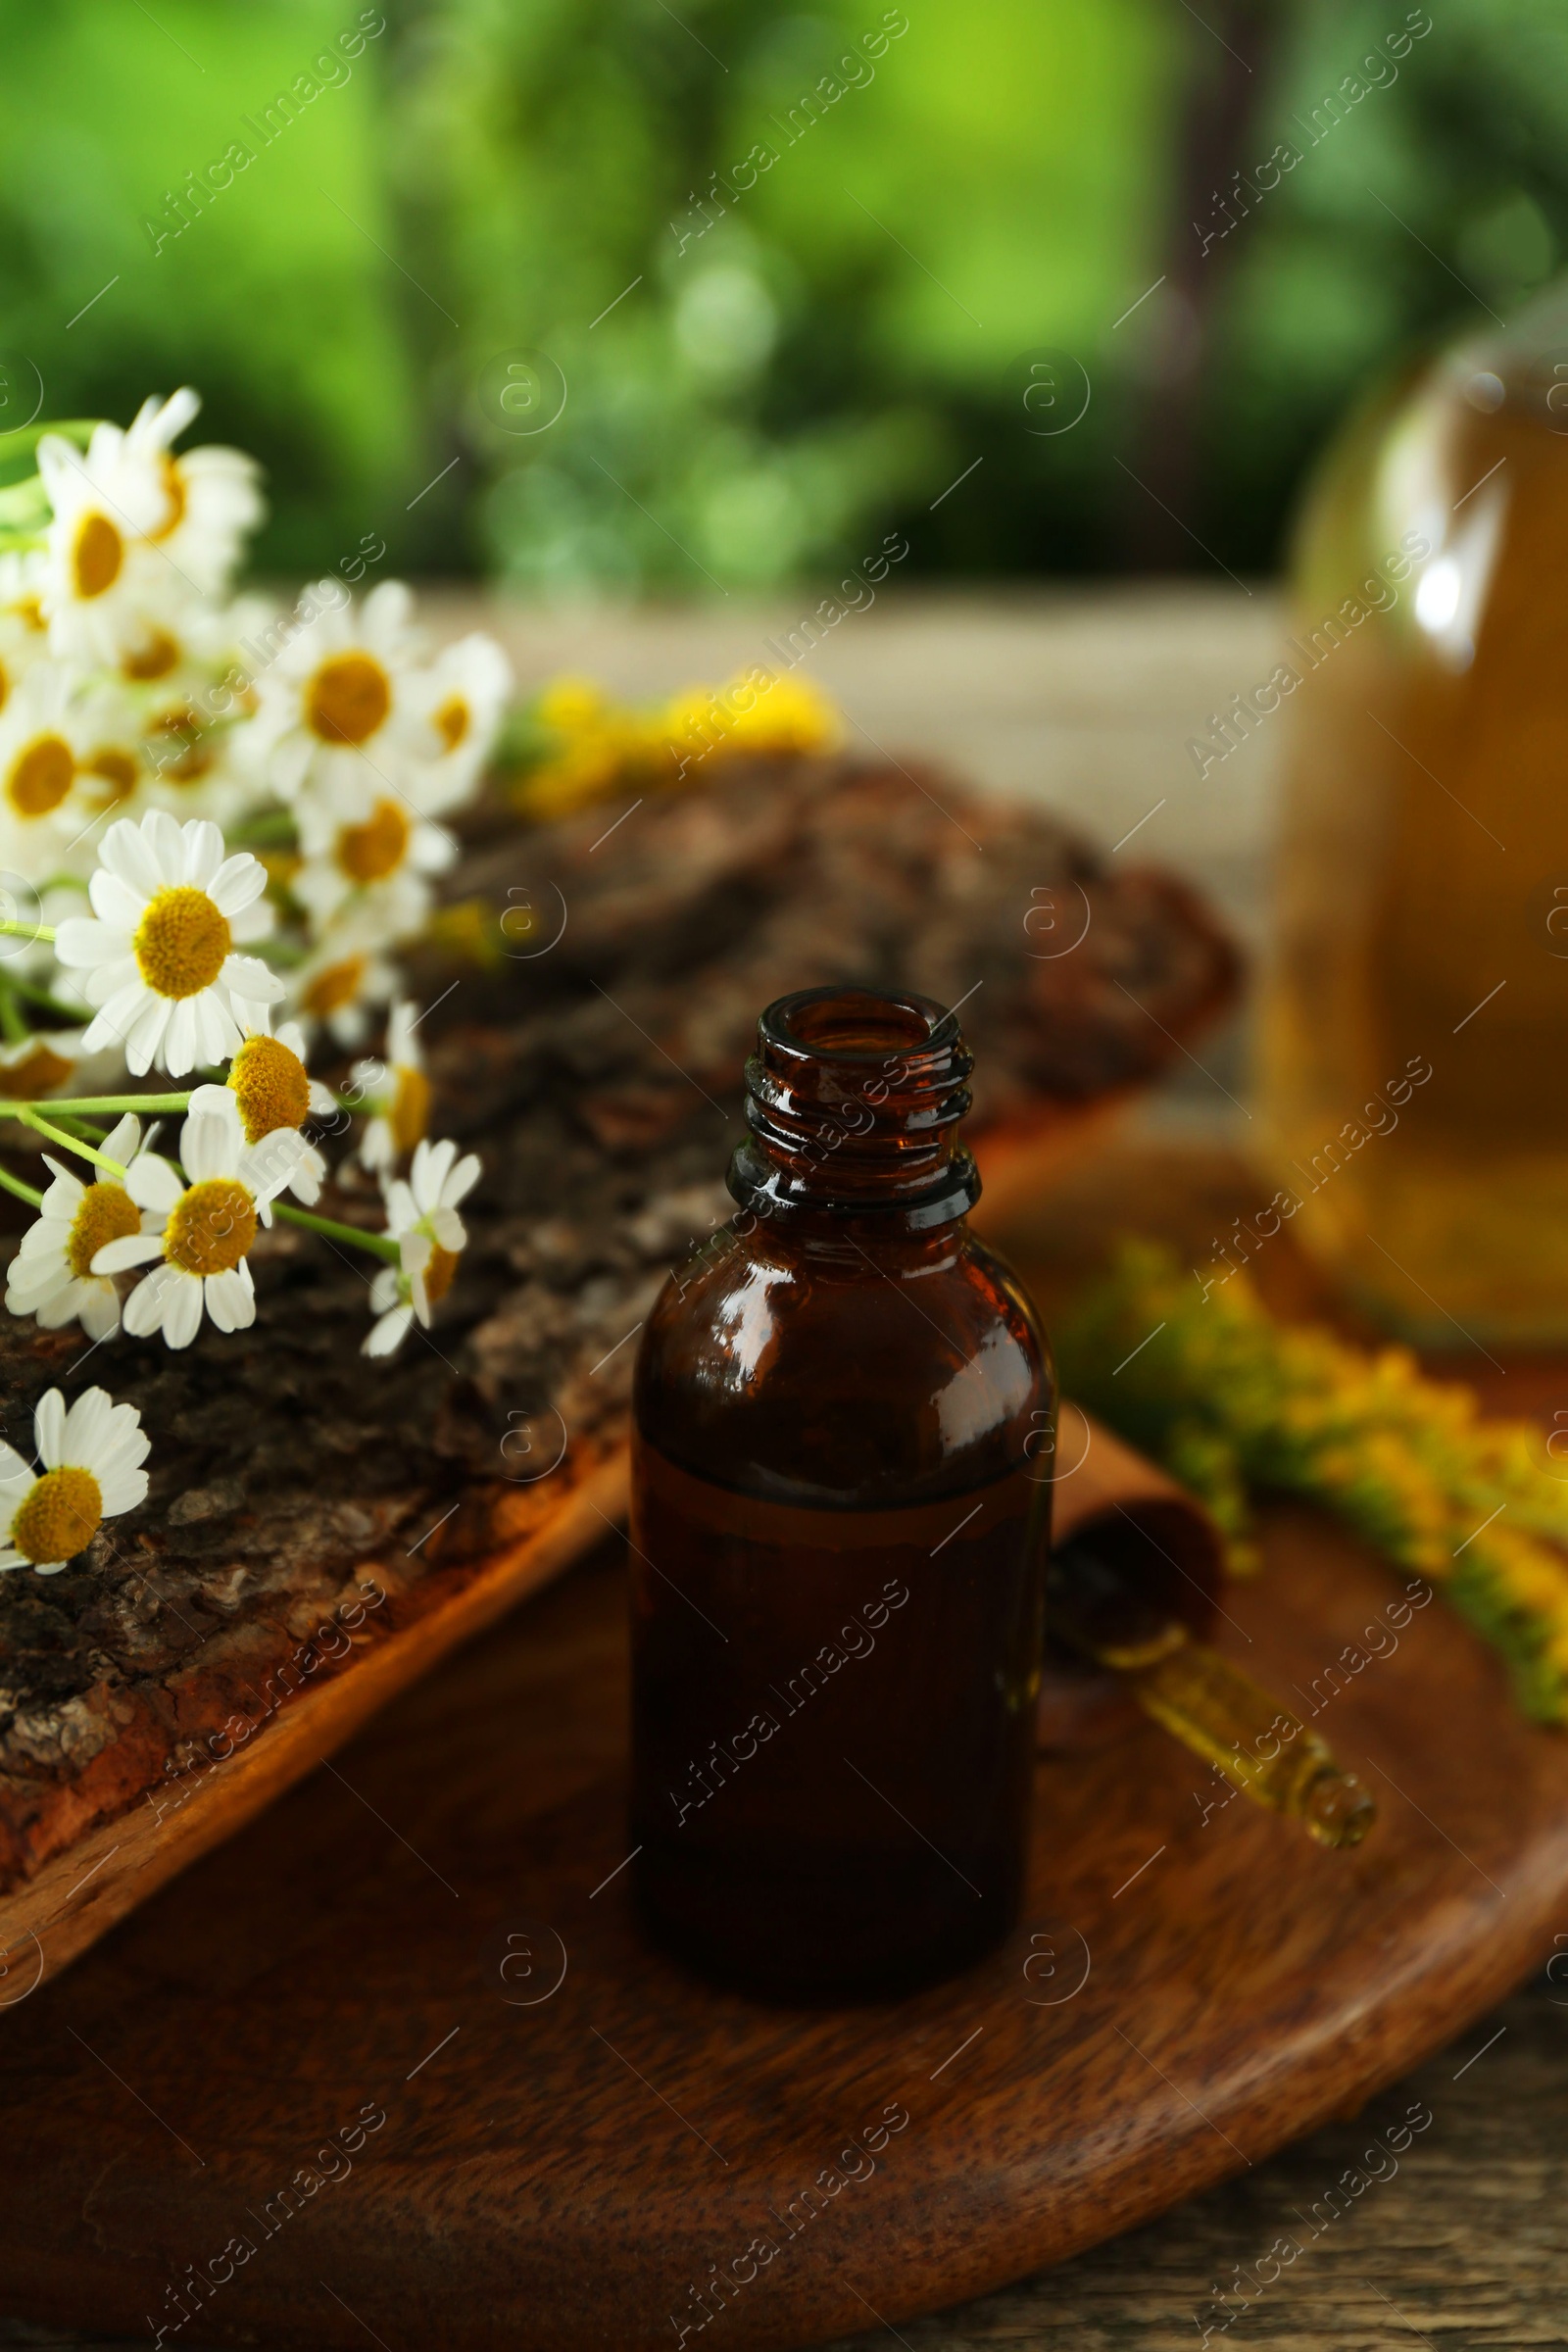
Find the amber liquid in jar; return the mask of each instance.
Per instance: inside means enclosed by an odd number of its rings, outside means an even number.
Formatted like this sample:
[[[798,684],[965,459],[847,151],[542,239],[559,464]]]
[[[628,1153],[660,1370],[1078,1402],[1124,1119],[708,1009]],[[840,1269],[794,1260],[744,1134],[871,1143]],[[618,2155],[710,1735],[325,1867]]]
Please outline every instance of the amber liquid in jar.
[[[1334,1266],[1372,1313],[1424,1344],[1460,1349],[1478,1338],[1558,1346],[1568,1339],[1568,1091],[1558,1078],[1568,1044],[1568,290],[1558,286],[1501,337],[1448,354],[1354,422],[1323,472],[1304,520],[1290,661],[1301,680],[1291,693],[1276,950],[1265,1019],[1263,1102],[1277,1176],[1299,1202],[1293,1231]]]
[[[977,1175],[956,1137],[970,1062],[953,1018],[929,1001],[832,988],[782,1000],[764,1014],[749,1074],[749,1136],[730,1171],[741,1213],[663,1290],[639,1351],[634,1413],[632,1552],[634,1874],[643,1911],[657,1936],[702,1971],[778,1998],[817,1999],[888,1993],[961,1968],[1010,1932],[1021,1896],[1031,1796],[1054,1408],[1054,1375],[1031,1310],[1005,1267],[967,1231]]]

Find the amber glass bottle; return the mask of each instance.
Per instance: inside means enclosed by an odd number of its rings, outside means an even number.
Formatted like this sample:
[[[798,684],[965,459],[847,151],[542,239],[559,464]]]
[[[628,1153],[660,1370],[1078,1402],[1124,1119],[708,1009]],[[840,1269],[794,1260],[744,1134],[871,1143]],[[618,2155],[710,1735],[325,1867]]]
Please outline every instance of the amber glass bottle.
[[[1262,1107],[1274,1178],[1298,1204],[1293,1233],[1325,1258],[1372,1314],[1425,1345],[1450,1348],[1486,1341],[1558,1348],[1568,1342],[1568,674],[1562,650],[1568,618],[1568,279],[1494,335],[1458,346],[1394,386],[1352,421],[1324,466],[1303,519],[1285,688],[1285,768],[1274,968],[1265,1007]]]
[[[957,1136],[971,1064],[955,1018],[929,1000],[828,987],[782,999],[764,1013],[748,1074],[748,1133],[728,1176],[741,1212],[666,1284],[641,1342],[635,1392],[632,1510],[633,1838],[640,1900],[656,1933],[701,1970],[778,1997],[813,1999],[891,1991],[958,1969],[1008,1933],[1019,1905],[1028,1823],[1054,1422],[1054,1383],[1039,1327],[1008,1270],[967,1231],[979,1177]]]

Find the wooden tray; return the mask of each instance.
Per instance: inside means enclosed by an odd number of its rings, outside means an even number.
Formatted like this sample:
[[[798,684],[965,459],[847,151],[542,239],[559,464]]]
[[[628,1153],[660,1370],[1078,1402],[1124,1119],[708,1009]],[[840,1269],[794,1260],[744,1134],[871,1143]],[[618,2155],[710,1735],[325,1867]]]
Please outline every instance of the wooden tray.
[[[628,1897],[623,1802],[624,1646],[619,1563],[603,1552],[406,1694],[331,1765],[163,1892],[69,1975],[30,1993],[19,1959],[4,1984],[1,2296],[31,2319],[188,2342],[637,2352],[717,2325],[731,2347],[805,2345],[970,2295],[1126,2227],[1366,2098],[1462,2027],[1531,1967],[1568,1915],[1568,1743],[1519,1722],[1491,1654],[1436,1601],[1322,1708],[1321,1729],[1376,1788],[1384,1814],[1364,1848],[1335,1856],[1239,1799],[1215,1808],[1211,1778],[1150,1725],[1097,1753],[1043,1760],[1027,1913],[1007,1946],[960,1981],[894,2004],[830,2014],[764,2008],[701,1984],[643,1941]],[[1306,1513],[1270,1522],[1266,1576],[1228,1596],[1223,1646],[1284,1691],[1305,1691],[1398,1593],[1389,1570]]]

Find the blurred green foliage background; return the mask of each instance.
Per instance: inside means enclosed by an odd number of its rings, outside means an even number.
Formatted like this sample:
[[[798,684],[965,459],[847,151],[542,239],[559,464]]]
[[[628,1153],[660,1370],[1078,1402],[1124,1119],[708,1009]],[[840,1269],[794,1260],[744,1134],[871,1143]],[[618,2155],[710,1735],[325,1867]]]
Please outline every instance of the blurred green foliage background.
[[[406,567],[493,572],[547,595],[759,587],[859,561],[896,527],[911,540],[910,570],[976,575],[1274,564],[1299,476],[1350,397],[1418,339],[1488,322],[1551,273],[1568,235],[1568,11],[1549,0],[824,0],[810,15],[767,0],[0,0],[0,421],[23,421],[40,376],[46,414],[127,416],[147,390],[198,384],[210,433],[255,450],[269,466],[273,513],[261,563],[290,572],[330,565],[373,528]],[[225,188],[188,191],[237,138],[256,152]],[[328,72],[314,62],[358,25],[364,49]],[[1267,161],[1284,141],[1299,158],[1267,185]]]

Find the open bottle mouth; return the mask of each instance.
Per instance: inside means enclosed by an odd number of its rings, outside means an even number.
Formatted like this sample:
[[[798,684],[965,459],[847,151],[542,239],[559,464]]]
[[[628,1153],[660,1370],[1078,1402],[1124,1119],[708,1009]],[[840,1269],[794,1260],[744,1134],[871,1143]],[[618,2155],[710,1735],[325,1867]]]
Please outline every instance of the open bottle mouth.
[[[758,1051],[746,1064],[748,1137],[731,1165],[730,1190],[744,1203],[858,1213],[896,1208],[922,1228],[963,1213],[979,1196],[979,1181],[971,1156],[956,1141],[956,1128],[971,1104],[966,1081],[973,1065],[955,1014],[930,998],[839,985],[800,991],[772,1003],[759,1020]]]
[[[825,1065],[841,1061],[856,1065],[890,1057],[947,1054],[959,1037],[956,1016],[931,999],[832,985],[800,991],[775,1001],[760,1017],[759,1034],[760,1047]],[[972,1066],[972,1057],[964,1055],[965,1067]]]

